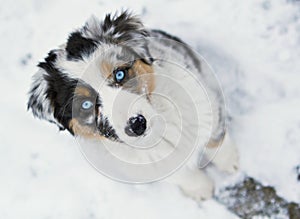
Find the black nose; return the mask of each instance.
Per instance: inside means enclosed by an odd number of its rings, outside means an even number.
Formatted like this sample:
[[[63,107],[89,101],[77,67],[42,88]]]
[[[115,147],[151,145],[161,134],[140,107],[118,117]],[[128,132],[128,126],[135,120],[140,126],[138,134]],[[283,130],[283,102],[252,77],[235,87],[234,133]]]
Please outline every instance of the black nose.
[[[146,129],[146,120],[144,116],[139,114],[138,115],[133,117],[129,118],[128,125],[125,129],[126,134],[130,136],[138,136],[143,135]]]

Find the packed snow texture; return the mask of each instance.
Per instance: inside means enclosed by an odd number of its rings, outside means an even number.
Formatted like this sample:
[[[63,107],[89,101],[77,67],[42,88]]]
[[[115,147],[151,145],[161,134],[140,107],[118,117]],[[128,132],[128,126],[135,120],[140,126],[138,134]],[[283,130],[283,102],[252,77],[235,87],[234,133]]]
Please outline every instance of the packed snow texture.
[[[226,1],[208,0],[187,1],[179,0],[105,1],[99,0],[83,1],[75,0],[71,1],[51,0],[44,1],[34,0],[2,1],[0,9],[1,39],[0,61],[1,71],[1,86],[0,167],[0,218],[28,218],[32,219],[49,218],[62,219],[99,218],[179,218],[200,219],[237,218],[227,211],[225,207],[212,200],[207,201],[199,205],[188,198],[184,197],[176,186],[171,186],[163,182],[154,184],[135,186],[117,183],[106,178],[93,169],[83,157],[74,139],[67,132],[59,132],[54,125],[34,119],[26,110],[27,94],[33,73],[37,70],[36,65],[49,51],[64,42],[70,32],[82,25],[92,13],[101,18],[108,12],[128,8],[140,15],[148,28],[162,29],[179,37],[194,47],[209,63],[214,69],[222,85],[227,102],[227,108],[232,119],[229,125],[231,135],[240,151],[241,171],[259,180],[265,185],[274,186],[279,195],[290,201],[300,202],[300,184],[297,180],[297,167],[300,161],[300,2],[295,0],[249,0],[245,1],[235,0]]]

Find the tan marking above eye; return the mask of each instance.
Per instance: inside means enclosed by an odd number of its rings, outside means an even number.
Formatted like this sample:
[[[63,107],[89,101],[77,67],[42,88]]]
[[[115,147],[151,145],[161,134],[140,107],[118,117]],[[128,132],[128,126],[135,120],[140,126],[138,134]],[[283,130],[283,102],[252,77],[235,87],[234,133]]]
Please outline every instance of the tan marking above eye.
[[[100,71],[103,76],[103,78],[109,79],[107,78],[111,78],[115,75],[113,75],[115,70],[118,69],[123,69],[128,68],[128,63],[127,66],[125,62],[125,64],[113,65],[113,64],[106,61],[102,61],[100,64]],[[133,74],[132,76],[134,76]]]
[[[103,60],[100,64],[100,71],[104,78],[108,78],[112,75],[114,68],[114,67],[111,63],[104,61]]]
[[[143,88],[147,87],[147,93],[150,94],[154,90],[155,84],[155,79],[153,73],[154,71],[151,65],[149,65],[144,62],[140,60],[136,60],[130,68],[129,69],[128,63],[119,66],[115,66],[110,63],[106,61],[102,61],[100,65],[100,70],[104,77],[105,78],[109,78],[113,77],[113,73],[115,69],[128,69],[127,72],[127,77],[129,80],[134,78],[137,77],[138,82],[135,86],[137,87],[128,87],[124,86],[124,89],[129,89],[132,91],[136,91],[134,92],[139,93],[143,92]]]
[[[80,96],[91,97],[91,93],[89,89],[81,86],[79,86],[75,88],[75,95]]]
[[[69,127],[73,132],[75,136],[79,136],[85,138],[93,139],[97,139],[101,140],[105,139],[105,137],[100,135],[99,133],[94,130],[90,127],[89,126],[81,125],[79,121],[77,119],[73,118],[69,123]]]

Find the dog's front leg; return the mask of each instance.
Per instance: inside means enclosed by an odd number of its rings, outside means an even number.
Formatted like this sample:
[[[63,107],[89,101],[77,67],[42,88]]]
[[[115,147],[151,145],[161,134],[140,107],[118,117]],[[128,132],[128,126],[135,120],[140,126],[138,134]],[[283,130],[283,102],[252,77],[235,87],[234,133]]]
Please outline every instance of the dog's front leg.
[[[223,141],[218,143],[214,145],[208,145],[208,146],[205,150],[206,158],[210,160],[219,170],[229,173],[234,173],[238,171],[239,167],[239,157],[237,148],[233,141],[230,138],[228,133],[226,133]]]
[[[180,189],[182,190],[183,194],[193,199],[198,202],[211,198],[213,194],[214,188],[214,184],[212,180],[206,174],[203,170],[196,168],[198,167],[192,168],[188,166],[182,168],[171,176],[166,179],[166,181],[179,186]]]

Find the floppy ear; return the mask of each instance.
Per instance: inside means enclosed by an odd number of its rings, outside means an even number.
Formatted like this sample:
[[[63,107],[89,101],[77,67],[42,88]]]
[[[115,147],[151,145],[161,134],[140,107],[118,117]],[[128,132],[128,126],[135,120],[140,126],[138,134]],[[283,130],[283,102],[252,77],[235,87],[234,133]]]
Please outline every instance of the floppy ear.
[[[63,128],[57,121],[54,117],[54,110],[50,100],[47,96],[48,84],[48,83],[45,78],[47,74],[47,73],[44,69],[40,68],[39,68],[38,72],[34,74],[32,83],[31,88],[29,92],[29,100],[27,105],[27,109],[32,111],[32,112],[34,116],[40,118],[38,119],[43,119],[56,124],[58,125],[60,129]]]

